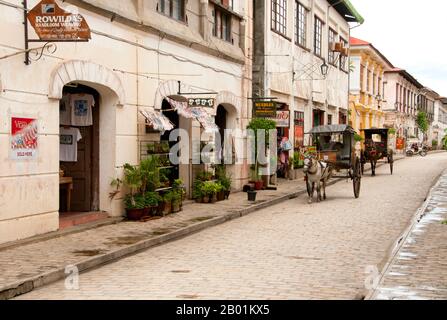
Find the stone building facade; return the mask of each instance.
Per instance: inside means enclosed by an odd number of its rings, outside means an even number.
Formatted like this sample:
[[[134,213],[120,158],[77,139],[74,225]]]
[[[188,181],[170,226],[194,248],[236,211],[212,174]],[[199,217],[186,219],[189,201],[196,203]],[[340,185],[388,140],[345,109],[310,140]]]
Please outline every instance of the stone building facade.
[[[251,108],[247,102],[252,90],[251,78],[252,30],[250,26],[253,10],[251,1],[179,0],[125,0],[79,0],[55,1],[61,8],[81,14],[90,26],[92,37],[89,42],[58,42],[56,51],[44,51],[40,60],[24,64],[24,8],[21,0],[11,0],[0,5],[0,110],[0,244],[58,230],[60,213],[60,167],[61,103],[67,92],[83,95],[87,93],[95,99],[92,129],[80,128],[84,139],[79,141],[78,158],[85,159],[78,166],[66,165],[75,177],[73,203],[83,202],[87,210],[105,212],[112,216],[121,216],[124,212],[122,193],[112,200],[108,196],[113,189],[110,185],[111,180],[122,176],[123,164],[139,165],[144,146],[149,141],[159,141],[161,134],[148,129],[148,124],[143,112],[162,115],[173,108],[166,105],[168,98],[182,103],[195,96],[215,99],[214,107],[205,109],[208,119],[220,119],[227,129],[245,129],[251,115]],[[34,119],[37,127],[36,153],[32,159],[18,160],[11,155],[12,123],[18,119]],[[242,164],[227,166],[233,177],[234,189],[239,189],[249,179],[248,166]],[[203,129],[198,119],[177,116],[177,126],[200,138]],[[179,177],[184,180],[190,193],[195,169],[189,162],[178,167]],[[39,4],[37,0],[28,0],[28,10]],[[33,29],[28,25],[30,38],[36,38]],[[30,48],[40,47],[43,43],[29,43]],[[185,143],[193,150],[193,138]]]
[[[263,0],[255,1],[254,28],[253,97],[273,99],[277,102],[280,114],[289,113],[289,123],[282,123],[278,129],[279,135],[289,138],[296,148],[307,145],[310,141],[304,141],[304,133],[309,131],[313,126],[332,124],[347,123],[348,114],[349,68],[348,52],[350,31],[350,22],[362,24],[363,20],[349,1],[302,0]],[[335,45],[345,50],[334,51]]]
[[[359,39],[351,37],[350,43],[352,47],[350,51],[352,68],[354,69],[350,79],[350,101],[351,123],[354,129],[361,134],[361,129],[382,128],[385,122],[385,114],[383,109],[383,105],[387,98],[385,94],[385,73],[393,68],[393,66],[386,57],[369,42]]]

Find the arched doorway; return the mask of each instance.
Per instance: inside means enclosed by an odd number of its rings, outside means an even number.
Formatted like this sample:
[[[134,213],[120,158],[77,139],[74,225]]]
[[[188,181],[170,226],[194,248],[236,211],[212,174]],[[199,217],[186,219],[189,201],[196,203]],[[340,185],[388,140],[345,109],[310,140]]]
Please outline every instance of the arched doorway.
[[[61,211],[101,211],[110,216],[121,216],[123,212],[120,198],[110,202],[109,196],[111,179],[117,176],[119,169],[116,164],[117,128],[116,116],[117,107],[125,103],[124,90],[120,78],[111,70],[103,66],[88,61],[71,60],[62,63],[53,71],[50,80],[49,98],[60,100],[61,105],[67,101],[67,96],[81,94],[84,98],[88,96],[93,97],[77,103],[74,99],[68,100],[71,109],[76,103],[79,110],[86,111],[81,107],[87,105],[87,114],[89,113],[91,103],[91,122],[80,123],[74,122],[60,123],[61,133],[64,129],[74,128],[68,132],[73,136],[62,137],[59,146],[60,151],[65,148],[64,152],[67,152],[65,144],[78,142],[76,148],[72,146],[73,153],[67,153],[73,161],[62,161],[67,159],[60,159],[62,164],[69,163],[65,177],[73,174],[72,206],[68,206],[69,199],[61,200]],[[78,139],[76,128],[84,139]],[[84,181],[81,174],[85,176]]]

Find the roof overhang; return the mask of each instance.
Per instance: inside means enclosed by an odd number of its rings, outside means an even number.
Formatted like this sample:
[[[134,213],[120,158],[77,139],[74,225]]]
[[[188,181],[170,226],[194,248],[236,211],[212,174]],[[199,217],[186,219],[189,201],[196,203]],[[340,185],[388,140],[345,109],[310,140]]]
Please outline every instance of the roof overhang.
[[[363,24],[365,20],[364,19],[355,8],[349,0],[328,0],[328,1],[341,16],[348,22],[356,22],[360,24]]]

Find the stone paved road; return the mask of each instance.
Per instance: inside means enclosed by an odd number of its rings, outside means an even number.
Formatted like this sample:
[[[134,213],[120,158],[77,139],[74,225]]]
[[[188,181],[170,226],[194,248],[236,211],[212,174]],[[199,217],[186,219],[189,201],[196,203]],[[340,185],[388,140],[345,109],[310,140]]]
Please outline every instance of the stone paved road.
[[[328,189],[328,201],[321,204],[308,205],[304,196],[242,218],[207,230],[184,239],[164,245],[81,275],[79,290],[65,290],[63,281],[31,292],[19,299],[351,299],[362,298],[365,294],[365,269],[373,265],[382,268],[394,243],[408,226],[417,209],[421,206],[430,188],[440,174],[447,166],[447,153],[442,153],[423,158],[417,157],[400,161],[396,165],[394,176],[390,176],[388,167],[378,168],[378,176],[374,178],[366,176],[362,182],[362,194],[360,199],[354,200],[351,182],[342,182]]]
[[[383,300],[447,300],[447,225],[442,223],[447,221],[447,170],[434,189],[424,208],[423,216],[414,226],[408,236],[390,264],[380,285],[373,296],[374,299]]]

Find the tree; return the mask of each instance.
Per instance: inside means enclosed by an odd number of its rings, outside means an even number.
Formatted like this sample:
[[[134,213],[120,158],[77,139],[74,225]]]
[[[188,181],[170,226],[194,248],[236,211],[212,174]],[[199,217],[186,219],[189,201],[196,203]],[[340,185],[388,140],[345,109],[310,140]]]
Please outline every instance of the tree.
[[[442,140],[442,143],[444,150],[447,150],[447,129],[445,129],[445,135]]]
[[[427,133],[429,128],[429,124],[427,116],[428,115],[424,112],[419,112],[417,116],[417,118],[416,122],[420,130],[425,134]]]

